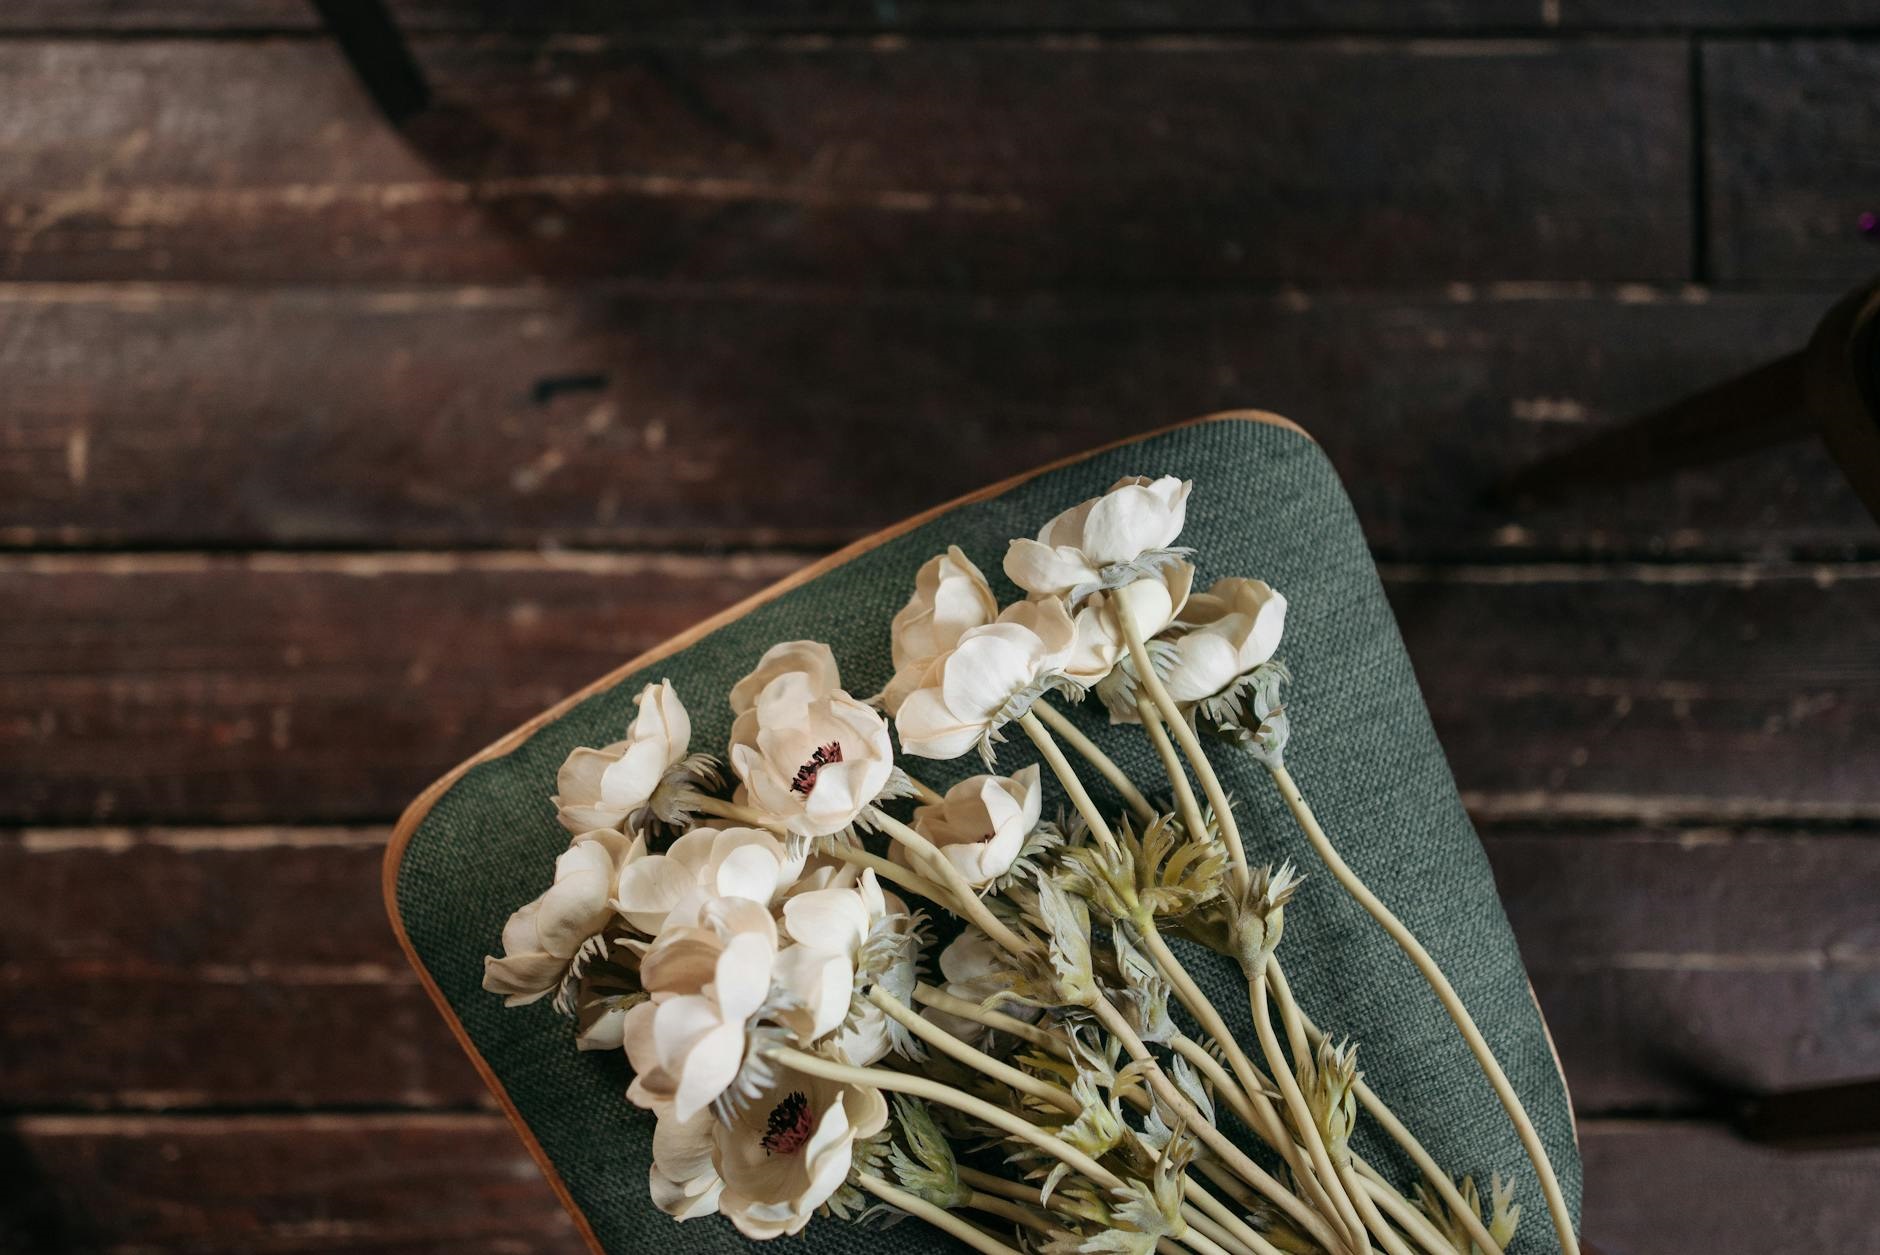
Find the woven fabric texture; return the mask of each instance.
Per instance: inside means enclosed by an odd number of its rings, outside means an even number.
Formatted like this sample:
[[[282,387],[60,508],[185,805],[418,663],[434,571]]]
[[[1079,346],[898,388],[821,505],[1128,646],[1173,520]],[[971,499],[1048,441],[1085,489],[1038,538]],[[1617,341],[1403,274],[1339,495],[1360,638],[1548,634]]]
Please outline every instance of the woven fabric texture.
[[[707,1255],[748,1245],[721,1217],[675,1224],[647,1201],[652,1119],[626,1102],[624,1058],[574,1050],[570,1028],[545,1002],[514,1010],[480,988],[483,956],[496,951],[507,914],[542,891],[566,839],[550,804],[557,768],[571,748],[619,740],[643,683],[670,678],[693,715],[693,749],[722,752],[730,725],[724,694],[772,642],[812,636],[831,643],[851,692],[874,693],[890,675],[888,621],[909,595],[917,566],[953,542],[985,570],[1003,601],[1018,595],[999,573],[1006,542],[1127,474],[1173,474],[1195,481],[1181,543],[1195,546],[1199,588],[1224,575],[1263,577],[1290,599],[1282,657],[1295,677],[1285,694],[1294,732],[1287,763],[1346,859],[1420,937],[1456,985],[1535,1120],[1576,1211],[1581,1177],[1568,1103],[1486,860],[1457,794],[1358,524],[1331,466],[1310,438],[1271,423],[1229,419],[1179,428],[1041,475],[993,499],[956,508],[833,569],[574,707],[504,757],[475,766],[441,797],[412,836],[396,874],[396,904],[413,946],[608,1252]],[[1235,799],[1253,862],[1294,861],[1306,876],[1279,952],[1301,1004],[1322,1026],[1358,1040],[1364,1075],[1444,1164],[1485,1184],[1491,1172],[1513,1177],[1525,1213],[1513,1251],[1555,1250],[1542,1196],[1511,1125],[1461,1040],[1409,961],[1318,864],[1259,766],[1224,748],[1214,762]],[[895,1254],[954,1245],[921,1223],[874,1229],[820,1219],[773,1250]],[[1237,967],[1184,942],[1176,943],[1243,1042],[1255,1040]],[[1108,730],[1094,701],[1072,715],[1155,796],[1164,777],[1138,730]],[[1365,1119],[1357,1147],[1406,1186],[1413,1174]],[[973,757],[949,764],[910,760],[914,772],[938,788],[980,769]],[[1003,771],[1035,757],[1021,736],[1002,749]]]

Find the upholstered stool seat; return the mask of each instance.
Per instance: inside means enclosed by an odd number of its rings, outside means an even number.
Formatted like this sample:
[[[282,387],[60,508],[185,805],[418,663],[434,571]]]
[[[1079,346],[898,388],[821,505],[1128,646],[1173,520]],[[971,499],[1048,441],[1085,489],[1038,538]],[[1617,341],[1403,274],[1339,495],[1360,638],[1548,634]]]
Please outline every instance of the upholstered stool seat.
[[[1221,415],[1118,445],[992,488],[855,544],[629,664],[506,738],[432,787],[404,816],[386,856],[388,907],[418,972],[591,1243],[616,1255],[730,1251],[747,1243],[719,1216],[678,1224],[654,1209],[646,1190],[653,1119],[626,1101],[627,1063],[618,1053],[578,1053],[548,1001],[509,1010],[480,983],[508,913],[540,892],[567,837],[549,801],[558,766],[573,747],[615,742],[633,714],[633,697],[647,681],[672,679],[692,712],[695,750],[724,746],[730,724],[724,694],[772,642],[808,636],[830,643],[853,692],[875,692],[890,674],[888,625],[924,559],[957,543],[990,575],[1003,600],[1018,595],[997,574],[1007,541],[1128,474],[1177,475],[1195,482],[1181,543],[1194,546],[1202,584],[1225,574],[1264,578],[1289,598],[1282,658],[1291,671],[1289,767],[1350,863],[1422,940],[1451,978],[1529,1109],[1576,1209],[1581,1175],[1567,1095],[1482,849],[1460,801],[1357,521],[1329,461],[1304,431],[1270,414]],[[1299,1001],[1320,1025],[1356,1039],[1365,1076],[1442,1163],[1485,1184],[1493,1172],[1511,1178],[1526,1214],[1512,1251],[1555,1249],[1542,1195],[1510,1122],[1462,1041],[1410,962],[1317,863],[1260,767],[1223,746],[1215,765],[1235,799],[1251,860],[1295,863],[1306,876],[1280,951]],[[953,1241],[917,1223],[883,1230],[820,1221],[775,1249],[853,1252],[943,1249]],[[1163,778],[1139,734],[1109,730],[1094,701],[1073,716],[1145,786]],[[1236,1031],[1253,1038],[1237,967],[1196,949],[1192,959]],[[1365,1120],[1356,1146],[1405,1187],[1415,1174]],[[922,777],[937,786],[980,769],[975,757],[923,766]]]

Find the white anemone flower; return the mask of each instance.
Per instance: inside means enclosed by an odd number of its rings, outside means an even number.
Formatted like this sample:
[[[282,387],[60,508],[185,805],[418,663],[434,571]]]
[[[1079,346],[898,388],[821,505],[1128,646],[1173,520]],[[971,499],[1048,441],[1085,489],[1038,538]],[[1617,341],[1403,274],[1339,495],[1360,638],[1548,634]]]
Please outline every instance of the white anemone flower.
[[[767,906],[742,898],[718,898],[704,903],[694,925],[671,921],[641,959],[641,979],[650,999],[629,1009],[622,1026],[623,1043],[636,1074],[627,1092],[630,1101],[659,1111],[668,1103],[679,1120],[687,1120],[706,1108],[736,1080],[744,1059],[750,1018],[768,1001],[777,960],[777,930]]]
[[[934,660],[954,647],[965,632],[994,621],[999,613],[999,606],[985,577],[957,546],[949,546],[946,552],[927,561],[916,575],[914,596],[892,619],[890,635],[894,675],[877,700],[890,715],[896,714],[908,695],[920,686],[921,679]]]
[[[617,861],[625,857],[629,848],[625,837],[611,830],[600,830],[578,836],[556,860],[553,885],[539,897],[512,913],[502,932],[503,957],[486,956],[483,989],[506,996],[506,1005],[517,1006],[534,1002],[558,986],[577,950],[606,927],[614,915],[610,902]]]
[[[1261,580],[1229,578],[1218,581],[1205,593],[1192,596],[1181,616],[1183,631],[1172,640],[1173,666],[1163,680],[1172,698],[1181,703],[1194,703],[1220,694],[1242,676],[1274,657],[1283,633],[1287,603],[1283,596]]]
[[[829,887],[791,895],[783,903],[783,929],[793,943],[780,954],[778,981],[796,997],[803,1009],[794,1019],[800,1038],[812,1042],[840,1029],[836,1043],[850,1063],[863,1067],[887,1055],[891,1040],[885,1013],[871,1002],[854,1002],[857,971],[868,961],[867,944],[885,918],[908,919],[907,905],[897,896],[883,892],[873,870],[865,870],[852,886]]]
[[[572,832],[582,833],[596,829],[624,829],[631,815],[649,802],[664,773],[687,756],[691,731],[690,718],[669,680],[646,686],[636,699],[638,713],[627,729],[626,739],[600,749],[576,748],[558,771],[556,805],[560,822]]]
[[[647,853],[643,842],[637,843],[634,852],[621,866],[617,875],[614,906],[629,924],[649,936],[658,936],[669,917],[692,918],[706,899],[721,897],[744,898],[770,906],[791,887],[804,864],[806,851],[791,854],[784,843],[762,829],[739,827],[720,829],[702,825],[679,837],[664,853]]]
[[[784,1070],[730,1120],[703,1118],[681,1121],[663,1113],[655,1137],[655,1160],[652,1177],[654,1202],[679,1219],[720,1211],[744,1236],[761,1240],[798,1233],[850,1175],[855,1140],[873,1137],[885,1127],[889,1110],[880,1090],[812,1078]]]
[[[828,645],[811,639],[777,643],[765,652],[755,668],[732,687],[728,700],[734,717],[743,716],[755,706],[759,695],[780,675],[795,673],[807,676],[811,692],[825,694],[842,688],[839,667]]]
[[[654,1204],[667,1214],[680,1221],[718,1213],[723,1184],[713,1160],[711,1130],[716,1121],[709,1108],[681,1121],[669,1108],[659,1114],[653,1137],[653,1162],[649,1170],[649,1192]]]
[[[1088,689],[1106,678],[1127,652],[1127,640],[1116,617],[1127,605],[1144,640],[1152,639],[1177,621],[1190,597],[1195,570],[1191,563],[1179,561],[1166,564],[1129,584],[1126,598],[1121,592],[1099,593],[1090,596],[1073,615],[1076,639],[1072,658],[1064,670],[1067,677]]]
[[[1010,988],[1016,975],[1009,954],[979,929],[968,927],[941,951],[938,961],[944,991],[970,1003],[981,1004]],[[992,1031],[982,1024],[929,1007],[922,1010],[923,1017],[963,1040],[976,1045]],[[995,1004],[994,1009],[1029,1022],[1041,1015],[1039,1008],[1008,999]]]
[[[735,723],[730,753],[731,765],[748,792],[749,803],[800,837],[829,836],[848,827],[888,784],[893,765],[888,726],[878,712],[839,689],[818,689],[813,674],[787,670],[769,681]]]
[[[1032,539],[1011,540],[1004,562],[1005,573],[1019,586],[1038,596],[1065,596],[1075,603],[1091,593],[1127,582],[1168,556],[1182,529],[1191,483],[1167,476],[1155,480],[1135,476],[1121,479],[1101,497],[1090,499],[1056,516]]]
[[[912,826],[938,848],[940,852],[974,888],[983,889],[1010,870],[1040,818],[1042,797],[1039,765],[1033,763],[1011,776],[978,775],[952,785],[939,803],[917,807]],[[904,847],[896,843],[891,857],[912,867]]]
[[[1076,649],[1075,628],[1064,602],[1051,598],[1017,603],[1007,608],[995,622],[964,632],[955,648],[931,664],[918,689],[906,698],[895,719],[904,752],[932,759],[955,759],[978,743],[986,755],[994,734],[1005,723],[1026,713],[1035,699],[1061,678]]]

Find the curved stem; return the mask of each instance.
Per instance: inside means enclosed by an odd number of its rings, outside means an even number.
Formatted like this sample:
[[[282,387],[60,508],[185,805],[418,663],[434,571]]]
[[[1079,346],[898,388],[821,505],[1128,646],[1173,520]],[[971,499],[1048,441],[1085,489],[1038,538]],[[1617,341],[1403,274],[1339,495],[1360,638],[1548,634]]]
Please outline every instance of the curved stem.
[[[1085,788],[1072,765],[1035,713],[1028,711],[1017,720],[1059,779],[1074,807],[1105,849],[1113,851],[1117,848],[1115,838],[1105,818]]]
[[[1336,1163],[1342,1185],[1364,1223],[1389,1255],[1415,1255],[1381,1214],[1346,1158],[1340,1155]]]
[[[1261,1117],[1261,1123],[1253,1126],[1258,1133],[1264,1128],[1270,1146],[1281,1155],[1296,1178],[1333,1219],[1342,1219],[1342,1210],[1338,1207],[1333,1185],[1321,1181],[1318,1170],[1288,1132],[1285,1121],[1266,1096],[1263,1075],[1243,1049],[1210,999],[1203,993],[1150,919],[1146,928],[1140,929],[1145,949],[1174,989],[1177,998],[1226,1055],[1241,1090]]]
[[[1186,1203],[1184,1211],[1194,1210],[1203,1214],[1237,1245],[1257,1255],[1283,1255],[1266,1238],[1190,1177],[1184,1175],[1182,1183]],[[1218,1241],[1222,1241],[1222,1234],[1210,1233]],[[1190,1215],[1189,1222],[1193,1225],[1198,1217]]]
[[[1270,1106],[1264,1111],[1256,1108],[1243,1089],[1227,1072],[1220,1062],[1199,1043],[1178,1033],[1169,1043],[1171,1050],[1180,1055],[1212,1085],[1219,1096],[1245,1125],[1276,1149],[1280,1140],[1288,1136],[1282,1126],[1268,1119],[1271,1114]]]
[[[1242,1178],[1286,1214],[1292,1222],[1330,1251],[1340,1244],[1329,1225],[1215,1127],[1170,1080],[1140,1038],[1114,1006],[1100,999],[1093,1008],[1105,1029],[1118,1038],[1132,1059],[1154,1063],[1146,1075],[1157,1096],[1188,1121],[1188,1126],[1200,1141]]]
[[[1163,717],[1194,772],[1214,811],[1233,861],[1234,881],[1237,890],[1244,891],[1249,881],[1249,872],[1244,848],[1228,798],[1195,734],[1155,670],[1145,642],[1122,594],[1128,590],[1119,590],[1119,603],[1114,614],[1126,640],[1137,671],[1139,683]]]
[[[1428,1219],[1360,1158],[1354,1155],[1352,1159],[1357,1170],[1359,1186],[1405,1231],[1410,1234],[1429,1255],[1453,1255],[1453,1247],[1438,1234]]]
[[[1140,823],[1147,823],[1155,817],[1156,812],[1125,771],[1106,754],[1065,715],[1042,698],[1035,702],[1032,709],[1052,732],[1081,756],[1113,787]]]
[[[883,1202],[929,1223],[964,1242],[986,1255],[1021,1255],[1016,1249],[942,1208],[896,1188],[880,1178],[860,1172],[856,1177],[857,1184]]]
[[[1045,1207],[1040,1201],[1041,1187],[1037,1184],[1029,1184],[995,1175],[962,1163],[955,1166],[960,1180],[978,1192],[998,1195],[1037,1207]]]
[[[792,835],[786,826],[773,817],[751,808],[713,797],[699,797],[692,808],[698,813],[731,820],[748,827],[759,828],[779,837],[787,839]]]
[[[919,1039],[943,1053],[1012,1089],[1055,1107],[1074,1118],[1082,1112],[1082,1104],[1067,1091],[1058,1086],[1020,1070],[977,1049],[919,1015],[877,985],[867,993],[867,998]]]
[[[1043,1214],[1012,1200],[974,1190],[965,1205],[969,1209],[980,1211],[1031,1229],[1053,1239],[1073,1237],[1070,1231],[1054,1224]]]
[[[792,1070],[821,1079],[903,1093],[948,1106],[1041,1149],[1104,1188],[1117,1189],[1124,1183],[1117,1175],[1080,1150],[1068,1145],[1049,1132],[999,1107],[950,1086],[926,1078],[873,1067],[855,1067],[789,1047],[775,1046],[768,1048],[769,1056]]]
[[[1069,1057],[1068,1045],[1063,1038],[1033,1024],[1005,1013],[990,1009],[924,983],[915,986],[914,997],[918,1003],[1008,1034],[1063,1057]]]
[[[1146,700],[1138,700],[1138,716],[1151,743],[1161,760],[1184,825],[1194,840],[1206,841],[1208,829],[1190,782],[1156,708]]]
[[[1566,1201],[1548,1154],[1523,1104],[1456,991],[1415,935],[1377,898],[1335,850],[1285,766],[1269,763],[1269,772],[1303,833],[1336,879],[1376,920],[1418,967],[1469,1047],[1512,1122],[1537,1173],[1563,1255],[1578,1255],[1579,1247]]]
[[[1263,963],[1250,978],[1250,999],[1257,1036],[1292,1117],[1294,1126],[1313,1164],[1316,1174],[1332,1199],[1354,1251],[1363,1252],[1370,1250],[1364,1227],[1335,1170],[1313,1114],[1284,1055],[1273,1029],[1268,1005],[1266,971]]]
[[[1502,1255],[1501,1247],[1483,1225],[1475,1208],[1468,1204],[1449,1175],[1389,1107],[1360,1077],[1354,1081],[1353,1090],[1360,1103],[1407,1155],[1469,1232],[1473,1242],[1486,1255]],[[1275,990],[1284,990],[1290,1000],[1290,993],[1282,968],[1275,957],[1269,960],[1269,974]],[[1325,1036],[1301,1008],[1300,1015],[1309,1037],[1315,1045]]]
[[[996,917],[954,866],[925,837],[877,807],[871,806],[866,812],[868,819],[891,838],[905,846],[940,874],[940,882],[955,895],[959,912],[1010,953],[1020,955],[1031,952],[1031,945]]]
[[[1200,1234],[1230,1255],[1279,1255],[1269,1247],[1264,1250],[1256,1250],[1235,1237],[1222,1225],[1193,1202],[1185,1199],[1181,1206],[1181,1213],[1186,1231],[1181,1241],[1186,1242],[1190,1235]],[[1192,1182],[1183,1178],[1184,1196]]]

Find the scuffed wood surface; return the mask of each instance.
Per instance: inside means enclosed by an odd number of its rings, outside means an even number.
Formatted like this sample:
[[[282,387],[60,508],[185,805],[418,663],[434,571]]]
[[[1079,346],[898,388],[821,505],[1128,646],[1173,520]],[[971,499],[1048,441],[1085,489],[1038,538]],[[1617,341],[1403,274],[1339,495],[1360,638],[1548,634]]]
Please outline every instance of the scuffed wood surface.
[[[537,711],[657,642],[796,568],[801,558],[486,555],[18,556],[0,562],[0,599],[17,611],[0,621],[0,817],[15,823],[373,821],[392,816],[433,777]],[[1870,819],[1880,814],[1880,654],[1880,568],[1867,564],[1832,567],[1388,567],[1385,580],[1446,752],[1467,800],[1486,816]],[[1306,789],[1315,768],[1306,726],[1297,760]]]
[[[1683,279],[1689,264],[1687,54],[1673,40],[1409,46],[1345,42],[1016,40],[765,41],[689,46],[439,40],[415,45],[437,102],[398,134],[384,124],[330,47],[305,41],[0,43],[0,105],[11,141],[0,164],[0,277],[266,281],[627,277],[976,291],[1136,286],[1217,288],[1278,281],[1371,284],[1480,278]]]
[[[1880,268],[1880,235],[1861,233],[1861,214],[1880,212],[1871,136],[1880,130],[1880,45],[1844,40],[1786,39],[1708,43],[1703,50],[1713,263],[1716,277],[1725,282],[1776,288],[1815,283],[1852,286]]]
[[[1378,555],[1446,749],[1476,816],[1584,1115],[1589,1235],[1610,1253],[1872,1250],[1875,1154],[1766,1155],[1707,1125],[1602,1115],[1720,1116],[1745,1089],[1859,1076],[1880,1054],[1875,934],[1880,536],[1818,449],[1787,449],[1541,510],[1485,506],[1481,489],[1532,456],[1796,346],[1836,293],[1880,264],[1856,221],[1873,203],[1880,8],[1854,0],[1120,0],[706,0],[633,4],[394,0],[440,103],[401,134],[380,120],[301,0],[17,0],[0,7],[0,598],[0,1111],[0,1250],[563,1253],[579,1243],[392,944],[377,897],[383,826],[427,779],[573,687],[838,543],[1022,467],[1208,410],[1261,405],[1305,422],[1339,467]]]
[[[1601,425],[1680,397],[1779,347],[1801,344],[1834,294],[1769,298],[1631,287],[1600,292],[1540,285],[1497,285],[1412,296],[1129,296],[1012,300],[752,295],[645,287],[544,292],[520,288],[213,290],[169,286],[0,287],[0,352],[15,386],[0,416],[0,544],[74,546],[833,545],[1032,465],[1201,413],[1252,405],[1304,423],[1338,466],[1376,552],[1388,558],[1849,556],[1880,554],[1880,533],[1823,450],[1808,444],[1542,509],[1489,506],[1485,494],[1500,475]],[[112,346],[79,371],[70,366],[94,344]]]
[[[389,818],[437,775],[557,700],[800,565],[801,559],[506,554],[186,556],[104,558],[20,557],[0,567],[0,600],[24,613],[0,619],[0,817],[15,822],[173,818],[244,821]]]
[[[464,1107],[489,1101],[394,944],[376,893],[384,829],[37,829],[0,835],[0,875],[14,905],[0,920],[0,1017],[10,1028],[0,1087],[14,1104],[53,1109],[302,1107]],[[1858,1077],[1880,1048],[1880,1010],[1871,995],[1880,944],[1871,891],[1880,881],[1880,842],[1864,835],[1722,830],[1678,833],[1490,828],[1485,843],[1581,1111],[1714,1111],[1749,1091]],[[311,1041],[346,1043],[343,1050],[306,1049]],[[63,1049],[76,1033],[87,1049]],[[502,920],[489,921],[492,947]]]
[[[32,1116],[0,1126],[32,1176],[8,1182],[24,1201],[14,1227],[52,1249],[95,1252],[129,1249],[220,1255],[368,1250],[379,1253],[435,1251],[572,1255],[583,1248],[507,1124],[498,1115],[400,1115],[295,1116]],[[1758,1150],[1704,1124],[1592,1121],[1580,1129],[1587,1166],[1587,1233],[1613,1251],[1703,1251],[1711,1255],[1801,1255],[1873,1249],[1880,1232],[1867,1187],[1880,1168],[1880,1152],[1798,1153]],[[1724,1200],[1766,1197],[1810,1203],[1754,1212]],[[1539,1218],[1536,1202],[1523,1226]]]

